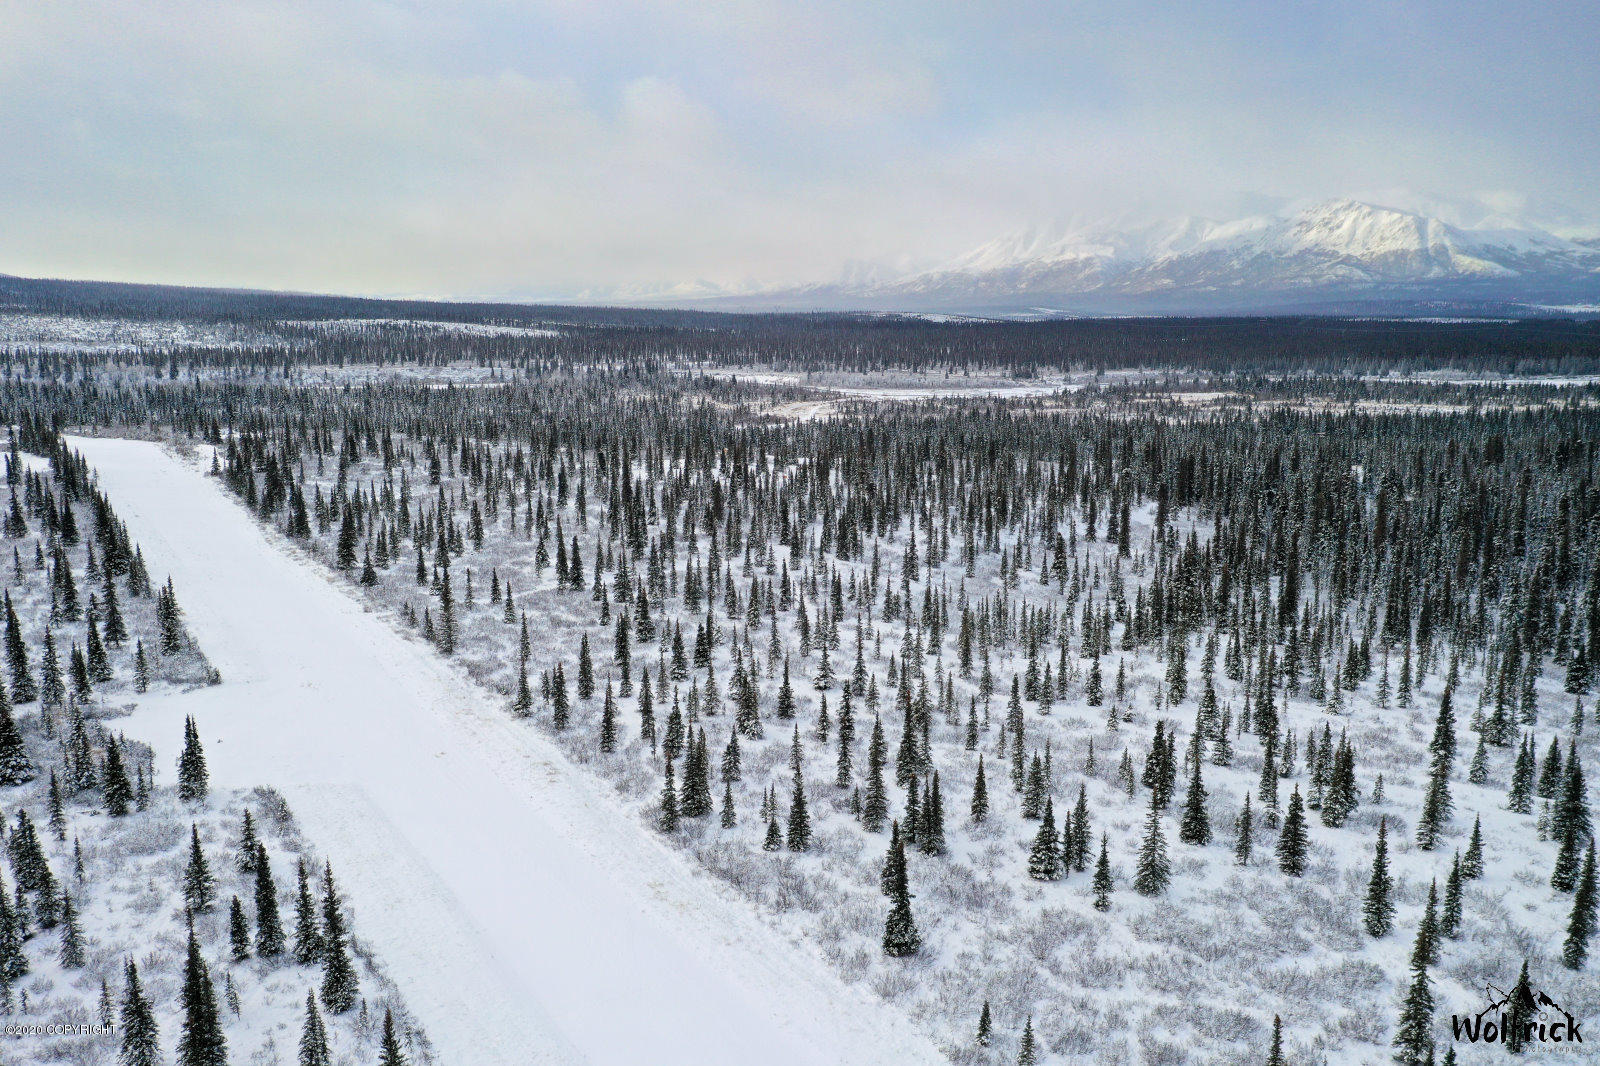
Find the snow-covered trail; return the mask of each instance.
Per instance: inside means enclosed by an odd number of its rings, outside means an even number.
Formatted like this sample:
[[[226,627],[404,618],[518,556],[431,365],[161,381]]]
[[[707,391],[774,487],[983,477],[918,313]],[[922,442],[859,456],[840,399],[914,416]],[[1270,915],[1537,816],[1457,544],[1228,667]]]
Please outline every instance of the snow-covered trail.
[[[183,714],[195,714],[217,785],[272,785],[285,794],[308,838],[328,857],[355,912],[357,934],[383,960],[448,1066],[545,1063],[807,1066],[943,1063],[945,1058],[895,1010],[845,985],[817,958],[764,925],[744,900],[695,870],[626,812],[603,784],[585,775],[534,730],[518,724],[454,669],[365,610],[347,589],[263,530],[198,469],[150,442],[84,438],[71,441],[86,457],[147,557],[156,581],[172,576],[188,622],[225,681],[220,687],[146,701],[125,728],[153,745],[166,774],[177,756]]]

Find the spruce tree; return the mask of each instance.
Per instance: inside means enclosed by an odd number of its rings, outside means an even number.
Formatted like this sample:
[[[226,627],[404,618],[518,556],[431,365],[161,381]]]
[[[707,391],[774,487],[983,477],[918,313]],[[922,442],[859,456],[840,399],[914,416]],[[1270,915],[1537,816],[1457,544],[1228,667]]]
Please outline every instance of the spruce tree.
[[[663,786],[660,799],[657,826],[662,832],[671,833],[677,830],[679,823],[679,814],[678,799],[672,759],[668,757],[665,761]]]
[[[1037,1066],[1037,1051],[1036,1042],[1030,1016],[1026,1022],[1019,1045],[1019,1052],[1016,1066]]]
[[[396,1032],[392,1009],[386,1007],[380,1045],[380,1052],[378,1066],[407,1066],[408,1060],[401,1047],[399,1038]]]
[[[186,907],[193,912],[207,912],[215,901],[215,882],[199,840],[197,824],[192,823],[190,849],[184,877],[184,894]]]
[[[1564,965],[1573,970],[1582,969],[1588,956],[1588,946],[1597,926],[1597,898],[1595,841],[1590,840],[1576,889],[1563,948],[1562,960]]]
[[[309,878],[302,858],[297,864],[296,926],[295,931],[294,958],[297,964],[305,966],[315,964],[321,960],[323,951],[321,929],[316,906],[309,884]]]
[[[64,969],[81,969],[85,963],[85,952],[82,935],[77,919],[76,911],[70,894],[63,891],[61,897],[60,922],[61,930],[60,935],[59,960]]]
[[[1467,849],[1461,863],[1462,876],[1469,881],[1482,877],[1484,870],[1483,841],[1482,837],[1481,816],[1475,816],[1474,825],[1469,840]]]
[[[610,754],[616,751],[617,741],[616,705],[611,682],[608,677],[604,693],[599,742],[599,747],[602,754]]]
[[[980,824],[986,820],[989,808],[983,756],[980,752],[970,806],[970,813],[973,823]]]
[[[251,953],[251,939],[249,925],[242,902],[237,895],[231,897],[229,924],[231,945],[233,961],[242,961],[248,959]]]
[[[797,771],[794,775],[786,838],[787,849],[794,852],[809,851],[811,842],[811,827],[802,775]]]
[[[36,775],[33,765],[27,754],[23,740],[15,722],[12,707],[3,685],[0,685],[0,786],[15,786],[33,780]]]
[[[315,996],[308,990],[306,998],[306,1009],[299,1046],[299,1066],[331,1066],[331,1056],[325,1028],[316,1004]]]
[[[1411,969],[1411,980],[1403,1002],[1393,1041],[1395,1062],[1402,1066],[1430,1066],[1434,1060],[1434,1043],[1432,1033],[1434,1005],[1426,961],[1414,952]]]
[[[1512,1054],[1520,1054],[1525,1051],[1528,1038],[1528,1030],[1533,1021],[1533,1015],[1538,1010],[1531,986],[1527,960],[1521,966],[1518,979],[1510,994],[1510,1011],[1504,1023],[1506,1031],[1506,1050]]]
[[[209,777],[203,750],[194,717],[188,716],[185,723],[185,741],[178,765],[178,797],[187,802],[197,802],[205,799],[209,786]]]
[[[947,852],[947,845],[944,824],[943,802],[939,774],[935,772],[931,783],[927,786],[922,810],[923,814],[923,825],[918,837],[919,848],[925,854],[932,856],[942,856]]]
[[[325,864],[322,907],[321,953],[323,965],[323,976],[321,986],[321,1000],[328,1010],[336,1014],[343,1013],[353,1007],[358,991],[357,976],[348,954],[343,906],[331,874],[331,864]]]
[[[1293,790],[1276,848],[1280,871],[1293,876],[1301,876],[1305,870],[1308,847],[1303,802],[1297,785]]]
[[[904,846],[897,821],[892,826],[889,864],[891,869],[889,891],[891,906],[886,921],[883,942],[884,953],[891,957],[905,957],[915,955],[920,951],[921,941],[912,913]]]
[[[1392,881],[1389,873],[1387,841],[1386,817],[1381,818],[1366,898],[1363,907],[1363,921],[1368,934],[1373,937],[1384,937],[1392,928],[1394,906],[1391,896]]]
[[[1453,859],[1450,875],[1448,875],[1439,924],[1440,930],[1445,936],[1452,938],[1459,936],[1462,918],[1463,890],[1462,860],[1459,851]]]
[[[108,742],[100,777],[103,803],[107,814],[113,817],[122,817],[128,815],[134,800],[133,788],[128,778],[117,739],[113,736]]]
[[[1156,794],[1152,792],[1151,803],[1147,817],[1144,835],[1139,854],[1133,888],[1142,895],[1151,896],[1162,894],[1168,886],[1170,879],[1170,863],[1168,858],[1166,841],[1161,827],[1160,812]]]
[[[1574,889],[1578,877],[1582,842],[1591,835],[1590,815],[1587,804],[1585,780],[1574,742],[1569,745],[1566,780],[1560,797],[1553,811],[1552,834],[1558,844],[1558,855],[1551,879],[1551,885],[1559,891],[1568,892]]]
[[[124,991],[120,1009],[121,1037],[118,1061],[119,1066],[156,1066],[160,1062],[159,1031],[151,1005],[144,995],[134,960],[130,958],[125,961],[124,974]]]
[[[285,937],[281,922],[275,884],[271,871],[269,859],[264,846],[258,843],[254,874],[254,883],[256,918],[255,946],[257,955],[263,958],[274,958],[282,953],[285,947]]]
[[[884,770],[886,759],[886,750],[881,718],[875,716],[868,756],[868,776],[867,791],[862,814],[862,826],[869,832],[879,832],[888,816],[888,800],[884,778]]]
[[[190,923],[183,979],[182,996],[184,1019],[178,1050],[178,1066],[226,1066],[226,1042],[221,1028],[214,987]]]
[[[1253,845],[1253,818],[1250,792],[1245,792],[1244,805],[1236,821],[1237,833],[1234,854],[1236,865],[1249,866],[1252,857]]]
[[[1282,1047],[1282,1027],[1281,1016],[1274,1014],[1271,1041],[1266,1066],[1285,1066],[1285,1062]]]
[[[1179,837],[1182,842],[1194,845],[1205,845],[1211,842],[1211,828],[1206,809],[1206,791],[1201,780],[1200,759],[1192,760],[1190,778],[1184,804],[1183,814],[1180,822]]]
[[[1061,861],[1052,801],[1047,797],[1040,827],[1036,835],[1030,854],[1028,868],[1029,876],[1035,880],[1044,881],[1056,881],[1062,877]]]
[[[1094,900],[1093,906],[1098,910],[1105,911],[1110,909],[1111,902],[1110,895],[1114,888],[1108,853],[1108,836],[1103,832],[1101,847],[1097,861],[1093,880]]]

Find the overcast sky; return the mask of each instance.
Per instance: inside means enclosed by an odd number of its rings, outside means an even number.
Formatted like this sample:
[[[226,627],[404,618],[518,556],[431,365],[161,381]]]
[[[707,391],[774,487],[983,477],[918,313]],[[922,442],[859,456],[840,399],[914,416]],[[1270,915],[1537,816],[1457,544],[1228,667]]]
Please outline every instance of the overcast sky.
[[[833,278],[848,260],[944,257],[1031,221],[1137,211],[1230,215],[1286,200],[1344,195],[1457,198],[1600,218],[1600,9],[1592,2],[1253,2],[1233,4],[704,0],[659,4],[597,0],[380,2],[373,0],[44,2],[0,2],[0,272],[384,294],[530,296],[701,278],[727,282]]]

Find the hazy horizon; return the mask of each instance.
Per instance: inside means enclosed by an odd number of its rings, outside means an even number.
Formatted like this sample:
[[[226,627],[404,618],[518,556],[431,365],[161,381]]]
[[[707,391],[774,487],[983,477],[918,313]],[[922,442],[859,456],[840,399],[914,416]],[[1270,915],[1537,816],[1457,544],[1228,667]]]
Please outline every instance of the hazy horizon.
[[[917,262],[948,258],[1007,231],[1068,216],[1199,214],[1225,217],[1347,194],[1412,209],[1483,210],[1556,226],[1600,220],[1600,128],[1591,115],[1600,77],[1591,42],[1600,19],[1592,7],[1559,3],[1528,12],[1476,4],[1345,5],[1338,12],[1292,11],[1253,2],[1204,11],[1121,5],[968,7],[727,2],[674,10],[647,4],[309,3],[72,4],[0,9],[7,52],[0,73],[0,273],[415,297],[532,299],[687,281],[790,283],[835,278],[848,261]]]

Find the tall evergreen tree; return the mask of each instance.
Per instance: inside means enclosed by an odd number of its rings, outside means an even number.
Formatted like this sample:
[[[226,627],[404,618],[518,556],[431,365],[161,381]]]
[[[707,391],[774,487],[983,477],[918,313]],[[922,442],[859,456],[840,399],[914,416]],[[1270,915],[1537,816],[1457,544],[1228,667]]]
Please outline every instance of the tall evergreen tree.
[[[903,840],[899,831],[899,823],[892,824],[889,860],[889,884],[890,910],[886,920],[883,944],[884,953],[891,957],[905,957],[917,954],[921,948],[921,941],[911,909],[912,895],[909,891],[908,876]]]
[[[321,956],[323,964],[323,976],[321,986],[321,999],[326,1009],[336,1014],[343,1013],[353,1007],[358,991],[358,980],[348,953],[346,932],[342,901],[337,892],[331,872],[331,864],[325,864],[322,907]]]
[[[1363,921],[1369,936],[1383,937],[1391,930],[1394,910],[1394,905],[1390,896],[1392,883],[1389,871],[1387,842],[1386,817],[1380,819],[1380,823],[1366,898],[1363,907]]]
[[[255,946],[257,955],[263,958],[274,958],[282,953],[285,947],[285,935],[282,926],[275,884],[265,846],[258,843],[254,874],[254,883],[256,918]]]
[[[1308,848],[1303,802],[1297,785],[1293,790],[1276,848],[1280,871],[1293,876],[1301,876],[1305,870]]]
[[[178,792],[180,799],[190,803],[205,800],[209,787],[209,776],[203,751],[194,717],[188,716],[185,723],[185,741],[178,765]]]
[[[157,1066],[161,1059],[158,1027],[152,1007],[143,992],[134,960],[129,957],[124,964],[124,991],[120,1009],[121,1037],[118,1060],[119,1066]]]
[[[1211,842],[1211,827],[1206,808],[1206,791],[1201,780],[1200,759],[1192,760],[1190,777],[1179,830],[1179,841],[1194,845],[1205,845]]]
[[[408,1060],[402,1049],[396,1030],[392,1010],[385,1007],[384,1021],[380,1041],[380,1050],[378,1066],[407,1066]]]
[[[1056,881],[1062,877],[1062,867],[1052,801],[1047,797],[1041,823],[1031,850],[1028,867],[1029,876],[1035,880],[1046,881]]]
[[[1597,897],[1595,841],[1590,840],[1578,882],[1563,947],[1562,962],[1569,968],[1575,970],[1582,969],[1588,957],[1588,945],[1597,927],[1597,905],[1600,901]]]
[[[3,685],[0,685],[0,786],[13,786],[23,784],[34,779],[36,773],[14,719],[12,706]]]
[[[1110,895],[1114,887],[1108,854],[1108,836],[1103,832],[1101,845],[1093,879],[1094,900],[1093,904],[1096,910],[1105,911],[1110,909],[1111,902]]]
[[[308,990],[306,998],[306,1008],[299,1046],[299,1066],[331,1066],[331,1054],[325,1027],[317,1007],[315,996]]]
[[[322,932],[315,901],[310,888],[308,876],[304,861],[300,860],[297,864],[296,924],[295,929],[294,960],[298,964],[304,966],[312,965],[320,961],[323,953]]]
[[[1147,816],[1145,830],[1139,854],[1133,888],[1143,895],[1152,896],[1164,893],[1170,881],[1170,866],[1165,838],[1161,825],[1160,814],[1156,793],[1152,792],[1151,804]]]
[[[227,1066],[226,1044],[216,1003],[215,990],[190,923],[182,986],[183,1026],[178,1049],[178,1066]]]
[[[194,912],[208,911],[215,901],[215,880],[205,856],[199,840],[197,824],[192,822],[190,849],[184,877],[184,895],[186,908]]]

